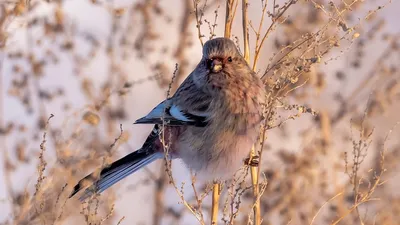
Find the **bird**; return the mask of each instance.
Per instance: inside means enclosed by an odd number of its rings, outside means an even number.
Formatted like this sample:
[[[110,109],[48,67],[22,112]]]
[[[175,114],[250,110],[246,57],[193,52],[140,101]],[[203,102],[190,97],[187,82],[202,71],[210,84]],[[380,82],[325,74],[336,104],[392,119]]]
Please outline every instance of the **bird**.
[[[244,165],[245,158],[249,155],[252,145],[256,142],[263,119],[263,108],[266,94],[263,82],[251,68],[243,57],[233,41],[228,38],[219,37],[208,40],[204,44],[200,61],[195,68],[180,85],[172,96],[163,101],[155,107],[145,116],[135,121],[134,124],[152,124],[153,128],[141,148],[89,175],[78,182],[73,189],[70,198],[72,197],[86,186],[90,185],[79,199],[83,201],[94,194],[99,194],[126,177],[158,159],[164,158],[165,144],[162,140],[161,135],[168,140],[168,158],[173,159],[181,159],[188,168],[206,179],[225,179],[232,175]]]

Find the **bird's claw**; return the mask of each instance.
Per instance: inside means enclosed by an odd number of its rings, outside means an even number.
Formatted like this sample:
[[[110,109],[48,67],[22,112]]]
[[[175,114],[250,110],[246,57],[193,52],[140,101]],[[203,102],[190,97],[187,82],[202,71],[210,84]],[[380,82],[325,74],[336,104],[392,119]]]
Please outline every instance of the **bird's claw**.
[[[257,156],[251,156],[253,157],[249,157],[245,159],[245,165],[251,166],[254,167],[258,167],[259,163],[259,157]]]

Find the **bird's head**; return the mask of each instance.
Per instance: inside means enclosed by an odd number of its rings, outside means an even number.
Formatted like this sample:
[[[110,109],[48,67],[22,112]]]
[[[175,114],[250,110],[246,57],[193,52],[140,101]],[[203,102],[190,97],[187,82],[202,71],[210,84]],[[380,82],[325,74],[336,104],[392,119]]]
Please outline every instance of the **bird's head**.
[[[229,87],[229,83],[235,82],[237,83],[252,77],[253,72],[250,68],[247,63],[238,50],[234,42],[227,38],[215,38],[206,42],[203,47],[203,55],[201,60],[192,74],[192,78],[195,84],[201,89],[211,91],[225,89]]]
[[[209,71],[209,73],[215,73],[213,74],[219,73],[223,71],[228,71],[236,66],[243,63],[243,58],[238,51],[233,41],[227,38],[215,38],[208,41],[204,44],[203,51],[203,56],[202,60],[204,64]]]

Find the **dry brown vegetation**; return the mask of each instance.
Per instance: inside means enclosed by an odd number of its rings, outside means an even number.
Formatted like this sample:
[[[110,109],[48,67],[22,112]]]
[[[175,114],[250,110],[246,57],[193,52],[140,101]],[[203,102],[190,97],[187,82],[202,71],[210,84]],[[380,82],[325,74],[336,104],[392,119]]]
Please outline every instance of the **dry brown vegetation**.
[[[0,146],[3,164],[1,185],[5,191],[5,198],[1,200],[0,224],[130,224],[131,219],[140,217],[141,224],[376,224],[396,225],[400,219],[400,199],[397,180],[400,158],[399,129],[395,127],[400,119],[396,112],[400,106],[400,70],[399,66],[400,34],[386,31],[385,26],[393,22],[380,17],[393,2],[352,0],[330,1],[310,1],[181,0],[177,10],[164,1],[151,0],[120,3],[116,0],[80,0],[86,4],[107,13],[110,22],[101,26],[109,26],[107,35],[81,29],[66,11],[68,0],[7,0],[0,2]],[[125,193],[117,186],[81,205],[76,199],[67,199],[73,184],[92,170],[125,154],[117,152],[123,149],[130,151],[134,150],[130,141],[137,135],[128,127],[136,118],[130,113],[142,107],[131,100],[141,87],[153,83],[169,96],[198,61],[192,52],[199,52],[205,41],[217,36],[230,37],[235,41],[249,64],[264,80],[268,91],[263,128],[246,164],[230,181],[202,184],[192,175],[190,180],[183,182],[176,178],[171,161],[166,160],[156,170],[146,169],[129,191],[138,192],[136,198],[140,198],[140,185],[151,189],[152,200],[142,212],[116,213],[117,200]],[[170,187],[174,187],[175,206],[167,203],[166,194]],[[128,67],[133,61],[149,73],[144,76],[137,76],[138,68]],[[101,63],[106,64],[103,75],[96,74],[95,66],[102,68]],[[139,203],[133,199],[126,208]],[[38,13],[44,6],[46,13]],[[168,144],[168,137],[161,137]],[[145,95],[157,94],[149,91]]]

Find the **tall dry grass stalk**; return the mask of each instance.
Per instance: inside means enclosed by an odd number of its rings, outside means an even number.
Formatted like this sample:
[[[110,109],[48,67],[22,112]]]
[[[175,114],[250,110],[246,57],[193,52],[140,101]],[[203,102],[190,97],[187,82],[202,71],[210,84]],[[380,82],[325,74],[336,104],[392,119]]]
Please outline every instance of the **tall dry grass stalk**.
[[[254,204],[254,224],[256,225],[260,225],[261,223],[261,213],[259,195],[259,169],[259,164],[256,166],[251,166],[251,176],[253,188]],[[247,0],[242,0],[242,19],[243,41],[243,51],[244,49],[243,55],[247,63],[250,65],[250,52],[248,26],[248,4],[249,4]],[[255,157],[257,156],[255,146],[253,146],[251,150],[249,158],[251,160]]]
[[[400,143],[396,140],[389,141],[389,137],[394,135],[400,96],[399,68],[396,57],[400,48],[400,36],[396,33],[381,32],[387,22],[379,16],[390,2],[375,5],[359,0],[333,2],[289,0],[285,2],[235,0],[219,1],[181,0],[182,10],[179,15],[160,1],[139,1],[121,6],[118,1],[91,0],[94,9],[102,9],[110,19],[108,35],[97,35],[79,27],[68,14],[66,1],[18,0],[0,3],[0,147],[2,151],[4,186],[7,194],[4,206],[9,206],[11,212],[0,224],[132,224],[144,212],[131,210],[140,201],[130,201],[129,207],[123,207],[116,200],[127,192],[119,185],[83,204],[67,198],[72,184],[94,168],[110,162],[120,150],[132,151],[129,141],[139,135],[133,134],[129,126],[134,119],[131,113],[140,107],[133,93],[139,86],[152,84],[171,95],[196,62],[190,54],[191,47],[198,51],[206,40],[222,35],[235,41],[250,66],[265,82],[267,92],[263,124],[259,139],[242,169],[231,180],[200,184],[192,174],[189,182],[178,182],[168,155],[171,137],[161,136],[166,155],[164,162],[156,171],[148,168],[138,174],[129,192],[149,189],[154,199],[147,208],[143,205],[139,210],[152,210],[151,217],[143,219],[143,223],[158,225],[166,223],[183,224],[398,224],[400,199],[388,183],[396,184],[391,177],[397,176],[400,159]],[[9,27],[26,30],[21,38],[30,43],[26,50],[18,45]],[[13,179],[21,170],[36,171],[33,183]],[[98,58],[105,58],[109,64],[102,80],[92,65],[102,65]],[[77,85],[76,89],[54,78],[54,67],[61,74]],[[167,39],[160,27],[176,31],[177,45]],[[167,202],[165,196],[171,185],[180,201]],[[49,12],[46,16],[35,14],[43,4]],[[146,76],[136,77],[138,68],[148,68]],[[71,71],[58,64],[69,58]],[[16,119],[9,114],[26,114],[26,119]],[[377,54],[372,63],[366,63],[366,56]],[[383,52],[373,48],[378,42],[384,45]],[[349,61],[343,67],[340,62],[341,57]],[[129,208],[130,212],[122,211],[116,213],[121,208]],[[335,63],[331,72],[325,68]],[[187,213],[194,218],[187,223]],[[129,65],[135,62],[134,71]],[[22,21],[22,26],[14,26]]]

